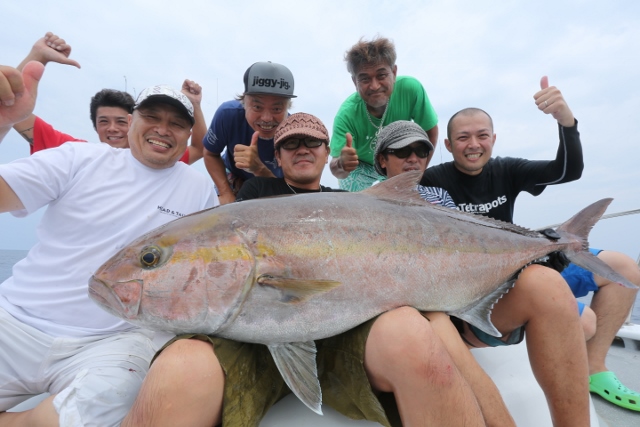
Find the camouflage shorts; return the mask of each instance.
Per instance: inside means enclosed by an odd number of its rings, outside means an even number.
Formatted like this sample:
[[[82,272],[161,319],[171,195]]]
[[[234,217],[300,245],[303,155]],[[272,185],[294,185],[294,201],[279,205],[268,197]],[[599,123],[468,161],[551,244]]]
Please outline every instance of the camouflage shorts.
[[[392,394],[386,393],[377,396],[371,388],[364,366],[364,353],[366,340],[375,318],[355,328],[335,337],[316,341],[318,351],[317,356],[318,372],[322,389],[323,403],[352,419],[363,419],[375,422],[387,427],[401,427],[396,405]],[[212,344],[216,355],[225,373],[225,385],[223,403],[222,425],[237,427],[257,427],[268,410],[283,397],[290,393],[275,364],[267,347],[263,345],[237,342],[221,338],[199,334],[187,334],[176,337],[159,350],[156,356],[169,345],[179,339],[198,339]]]

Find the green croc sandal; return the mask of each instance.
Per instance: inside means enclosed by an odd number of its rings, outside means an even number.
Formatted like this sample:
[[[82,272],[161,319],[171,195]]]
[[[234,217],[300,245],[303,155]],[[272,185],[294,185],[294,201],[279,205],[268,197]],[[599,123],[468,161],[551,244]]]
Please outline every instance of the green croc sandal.
[[[607,371],[591,375],[589,378],[589,391],[597,394],[606,400],[619,406],[628,409],[636,411],[640,411],[640,394],[627,388],[621,383],[613,372]]]

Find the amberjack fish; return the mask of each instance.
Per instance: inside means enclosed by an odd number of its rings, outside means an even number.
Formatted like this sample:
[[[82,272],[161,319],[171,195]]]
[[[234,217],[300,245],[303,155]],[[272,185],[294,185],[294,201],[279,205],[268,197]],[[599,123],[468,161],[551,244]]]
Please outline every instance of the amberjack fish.
[[[310,408],[321,414],[321,394],[315,363],[315,340],[342,333],[386,311],[405,305],[424,311],[442,311],[465,320],[492,335],[501,336],[490,320],[492,306],[514,283],[516,274],[525,266],[555,251],[562,251],[572,262],[628,287],[636,287],[588,252],[587,235],[612,200],[605,199],[590,205],[555,230],[545,234],[485,217],[430,205],[414,190],[421,173],[407,172],[359,193],[320,193],[259,199],[229,204],[182,217],[140,237],[107,261],[90,280],[89,295],[109,312],[138,326],[176,333],[204,333],[241,341],[267,345],[280,371],[292,391]]]

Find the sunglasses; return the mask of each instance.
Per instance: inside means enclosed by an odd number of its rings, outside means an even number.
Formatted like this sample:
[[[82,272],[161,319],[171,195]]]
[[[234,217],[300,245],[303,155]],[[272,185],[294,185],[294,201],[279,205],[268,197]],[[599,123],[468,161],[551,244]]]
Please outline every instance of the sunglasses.
[[[279,144],[279,148],[282,148],[286,150],[294,150],[298,149],[301,143],[308,148],[316,148],[324,144],[325,141],[307,137],[305,138],[288,138],[283,142]]]
[[[418,146],[413,147],[409,145],[399,149],[387,149],[384,154],[392,154],[398,158],[403,159],[408,158],[413,153],[415,153],[417,157],[422,158],[427,158],[431,150],[426,146],[426,145],[422,144]]]

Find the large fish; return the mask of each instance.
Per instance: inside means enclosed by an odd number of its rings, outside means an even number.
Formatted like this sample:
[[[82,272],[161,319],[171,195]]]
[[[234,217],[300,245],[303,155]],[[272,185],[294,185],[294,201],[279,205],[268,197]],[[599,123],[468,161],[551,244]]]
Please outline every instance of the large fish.
[[[443,311],[466,320],[494,336],[501,336],[490,321],[491,306],[513,285],[514,276],[526,265],[554,251],[563,251],[571,261],[629,287],[636,287],[588,252],[587,234],[612,200],[607,198],[588,207],[547,236],[514,225],[435,206],[423,201],[414,189],[420,173],[405,173],[360,193],[321,193],[261,199],[229,204],[183,217],[156,229],[137,239],[101,266],[90,281],[89,295],[109,312],[141,327],[178,333],[199,332],[268,346],[283,377],[294,393],[313,410],[320,413],[321,394],[316,371],[314,342],[350,329],[383,312],[402,306],[411,306],[424,311]]]

